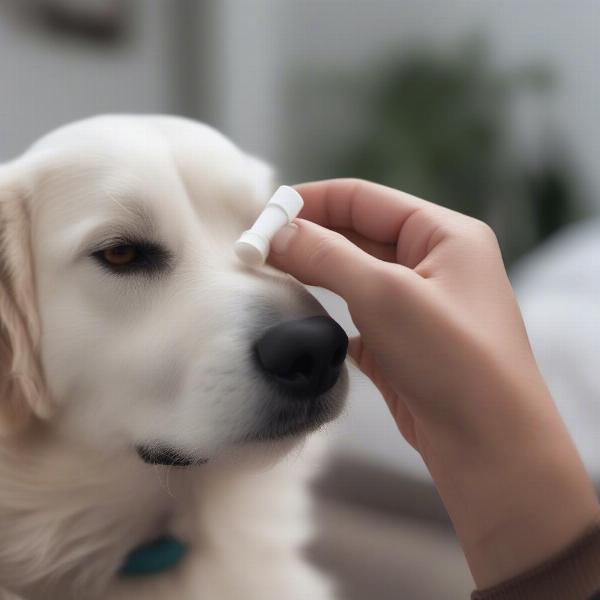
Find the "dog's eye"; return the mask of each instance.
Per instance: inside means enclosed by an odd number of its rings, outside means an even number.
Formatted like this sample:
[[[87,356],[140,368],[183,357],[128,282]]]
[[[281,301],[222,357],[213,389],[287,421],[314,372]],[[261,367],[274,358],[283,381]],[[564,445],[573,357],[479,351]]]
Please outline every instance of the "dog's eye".
[[[141,273],[153,274],[166,268],[169,263],[169,254],[165,249],[158,245],[150,242],[129,243],[125,242],[116,242],[111,245],[101,250],[92,253],[92,257],[96,259],[101,265],[112,273],[118,274]]]
[[[137,257],[137,250],[135,246],[129,245],[119,245],[106,249],[102,251],[102,256],[105,261],[111,265],[120,266],[126,265],[132,263]]]

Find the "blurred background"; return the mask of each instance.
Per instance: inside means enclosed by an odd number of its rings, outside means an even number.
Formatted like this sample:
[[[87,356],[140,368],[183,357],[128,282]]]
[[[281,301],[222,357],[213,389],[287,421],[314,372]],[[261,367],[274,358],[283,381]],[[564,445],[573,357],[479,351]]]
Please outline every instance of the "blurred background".
[[[224,132],[242,147],[276,165],[282,182],[337,176],[367,177],[487,220],[497,231],[537,356],[561,412],[595,482],[600,483],[600,197],[600,4],[595,0],[184,0],[0,0],[0,162],[18,155],[39,136],[60,125],[87,116],[106,112],[174,113],[206,121]],[[467,598],[473,584],[442,506],[417,455],[399,436],[376,389],[363,377],[353,371],[350,405],[344,417],[331,427],[332,457],[315,488],[320,535],[309,550],[311,558],[339,580],[344,599],[412,600]],[[311,289],[351,334],[355,331],[342,300],[324,290]]]

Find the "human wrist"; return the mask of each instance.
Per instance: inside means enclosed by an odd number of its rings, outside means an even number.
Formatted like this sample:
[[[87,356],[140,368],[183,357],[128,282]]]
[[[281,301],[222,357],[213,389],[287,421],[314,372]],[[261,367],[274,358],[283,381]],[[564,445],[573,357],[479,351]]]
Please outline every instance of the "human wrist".
[[[487,439],[479,437],[464,443],[449,436],[439,436],[434,443],[425,443],[424,458],[451,519],[478,587],[488,587],[534,566],[561,550],[563,546],[573,541],[597,516],[599,508],[597,496],[576,450],[550,398],[547,405],[539,406],[540,418],[534,420],[528,410],[512,415],[512,422],[496,422]]]

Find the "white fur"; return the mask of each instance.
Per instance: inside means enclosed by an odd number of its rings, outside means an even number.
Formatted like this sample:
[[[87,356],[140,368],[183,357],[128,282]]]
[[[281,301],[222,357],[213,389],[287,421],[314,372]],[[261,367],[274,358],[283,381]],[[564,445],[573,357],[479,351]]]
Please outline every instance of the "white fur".
[[[68,125],[45,137],[17,160],[0,167],[0,393],[0,599],[63,600],[127,599],[169,600],[321,600],[332,597],[331,585],[303,560],[300,550],[311,534],[306,482],[321,461],[319,436],[312,436],[283,459],[300,439],[267,444],[238,444],[261,420],[269,390],[249,360],[248,344],[275,321],[325,313],[320,305],[296,281],[269,267],[257,272],[240,265],[233,253],[233,242],[254,220],[273,190],[270,169],[206,126],[173,117],[106,116]],[[153,278],[118,277],[105,272],[90,256],[90,247],[124,228],[161,242],[174,256],[168,276]],[[155,577],[122,579],[116,573],[129,550],[165,532],[175,533],[189,545],[189,554],[180,568]],[[147,465],[135,454],[134,445],[150,441],[169,443],[207,464],[184,468]],[[345,395],[346,371],[331,393]]]

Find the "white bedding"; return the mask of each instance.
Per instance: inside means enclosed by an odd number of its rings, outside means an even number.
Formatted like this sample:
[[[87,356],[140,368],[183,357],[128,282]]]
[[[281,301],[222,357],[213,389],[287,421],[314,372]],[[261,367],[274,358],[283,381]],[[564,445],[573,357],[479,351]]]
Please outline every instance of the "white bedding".
[[[600,219],[570,227],[521,261],[510,274],[519,300],[535,354],[558,407],[574,439],[589,472],[596,482],[600,484]]]

